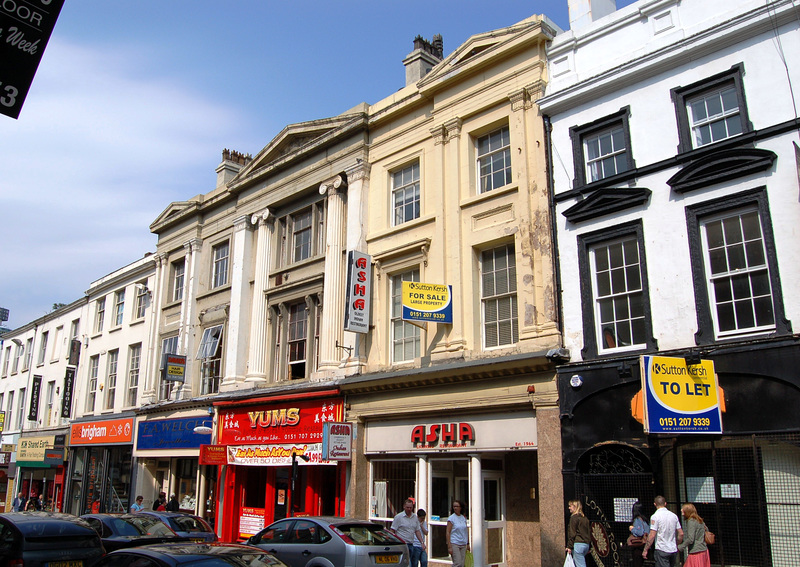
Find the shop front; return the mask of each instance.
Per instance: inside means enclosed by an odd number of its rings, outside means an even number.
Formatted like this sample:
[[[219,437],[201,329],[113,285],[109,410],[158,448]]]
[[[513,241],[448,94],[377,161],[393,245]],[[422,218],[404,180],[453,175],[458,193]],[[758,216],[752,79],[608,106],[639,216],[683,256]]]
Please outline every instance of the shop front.
[[[65,455],[65,434],[37,436],[22,435],[19,439],[16,456],[17,478],[18,493],[21,490],[26,497],[37,496],[41,502],[42,509],[49,511],[61,511],[62,507],[64,487]]]
[[[508,511],[525,503],[530,507],[536,491],[531,471],[537,471],[537,422],[532,410],[514,410],[501,413],[457,413],[437,412],[436,419],[415,417],[397,420],[371,420],[366,424],[365,453],[368,461],[370,484],[370,519],[388,524],[403,508],[403,502],[410,497],[415,498],[417,507],[427,510],[430,525],[429,560],[432,564],[450,564],[445,535],[453,499],[463,503],[470,531],[470,540],[476,556],[485,556],[487,565],[504,565],[508,554]]]
[[[219,402],[215,404],[218,419],[216,446],[225,448],[225,465],[220,467],[221,498],[219,504],[218,532],[223,540],[234,541],[247,538],[275,520],[290,516],[305,515],[344,515],[347,466],[344,462],[327,461],[322,458],[323,423],[342,421],[344,403],[336,390],[254,400]]]
[[[70,433],[70,453],[69,482],[67,486],[63,511],[76,515],[91,513],[122,513],[127,511],[130,506],[133,468],[132,463],[134,417],[115,417],[110,419],[72,423]]]
[[[204,407],[202,413],[186,412],[177,417],[158,417],[150,416],[146,419],[140,419],[137,424],[136,442],[133,453],[138,466],[134,493],[144,496],[145,509],[149,509],[161,490],[168,495],[176,494],[179,502],[180,511],[200,515],[213,523],[216,492],[217,467],[199,465],[198,458],[201,445],[209,445],[211,440],[213,418]]]
[[[721,430],[705,432],[696,428],[706,426],[705,418],[690,414],[674,421],[668,416],[642,418],[643,374],[648,380],[647,366],[637,357],[600,362],[566,365],[558,369],[562,424],[564,490],[566,498],[580,498],[597,536],[587,563],[596,567],[628,565],[630,549],[623,545],[627,536],[632,504],[639,499],[648,515],[654,513],[653,498],[660,494],[666,497],[669,508],[677,513],[682,504],[692,502],[717,540],[709,552],[712,565],[771,567],[797,565],[798,548],[791,535],[800,519],[800,434],[795,408],[800,404],[800,349],[796,338],[787,339],[754,341],[746,345],[717,346],[710,352],[701,354],[702,363],[712,368],[720,388]],[[687,389],[682,381],[703,384],[704,380],[673,371],[665,380],[661,392],[697,393],[706,389]],[[701,362],[688,356],[686,366],[698,366]],[[662,353],[676,360],[681,353]],[[662,398],[661,407],[675,407]]]

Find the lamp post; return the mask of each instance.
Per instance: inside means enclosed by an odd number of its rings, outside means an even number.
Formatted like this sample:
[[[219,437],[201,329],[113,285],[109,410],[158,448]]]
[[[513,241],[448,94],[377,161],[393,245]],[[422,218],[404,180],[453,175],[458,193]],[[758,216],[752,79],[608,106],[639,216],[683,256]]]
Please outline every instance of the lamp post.
[[[303,454],[298,454],[293,447],[291,454],[292,455],[291,474],[291,485],[289,497],[289,504],[288,517],[293,517],[294,513],[293,507],[297,473],[297,456],[307,462],[309,461],[309,457]]]

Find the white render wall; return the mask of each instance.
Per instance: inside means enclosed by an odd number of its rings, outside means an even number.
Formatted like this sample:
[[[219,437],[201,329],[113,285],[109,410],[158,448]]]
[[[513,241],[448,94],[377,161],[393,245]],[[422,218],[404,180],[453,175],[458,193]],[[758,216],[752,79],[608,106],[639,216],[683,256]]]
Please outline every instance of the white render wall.
[[[552,121],[554,191],[556,196],[572,189],[574,171],[569,127],[587,124],[629,105],[631,146],[637,169],[675,157],[678,152],[678,126],[670,89],[685,86],[730,69],[734,64],[744,63],[743,83],[749,118],[755,132],[795,118],[787,72],[782,64],[775,37],[780,39],[795,92],[795,102],[800,108],[800,32],[789,0],[770,3],[781,24],[774,33],[764,2],[711,0],[653,1],[642,0],[598,21],[590,28],[557,36],[548,51],[552,81],[539,105]],[[654,335],[660,350],[694,346],[697,321],[688,244],[685,209],[688,205],[766,185],[787,320],[800,326],[800,303],[793,291],[800,275],[797,222],[800,217],[798,177],[793,143],[800,142],[796,129],[780,136],[758,140],[754,146],[779,155],[772,170],[682,194],[672,191],[666,181],[689,162],[648,175],[640,175],[628,185],[653,191],[648,204],[584,222],[570,223],[561,213],[579,201],[573,197],[557,204],[558,242],[563,291],[565,346],[570,349],[573,361],[580,360],[583,343],[580,286],[592,283],[579,281],[577,236],[641,218],[643,227]],[[653,30],[653,18],[668,17],[676,25],[656,35]],[[572,70],[559,72],[559,58],[568,60]]]

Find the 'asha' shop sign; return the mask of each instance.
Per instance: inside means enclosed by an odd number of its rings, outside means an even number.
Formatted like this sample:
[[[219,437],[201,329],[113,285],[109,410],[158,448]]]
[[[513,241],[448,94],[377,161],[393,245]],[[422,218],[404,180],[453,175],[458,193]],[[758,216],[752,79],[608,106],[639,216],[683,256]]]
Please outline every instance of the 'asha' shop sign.
[[[343,402],[341,398],[336,399],[291,401],[285,403],[231,408],[220,412],[220,426],[218,444],[225,445],[244,445],[300,443],[321,443],[323,436],[323,423],[342,421],[343,415]]]

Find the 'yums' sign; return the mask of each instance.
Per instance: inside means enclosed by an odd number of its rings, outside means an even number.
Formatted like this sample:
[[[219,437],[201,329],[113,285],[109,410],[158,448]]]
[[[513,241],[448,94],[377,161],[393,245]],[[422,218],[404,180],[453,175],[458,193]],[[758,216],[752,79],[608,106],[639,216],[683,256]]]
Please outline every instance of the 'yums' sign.
[[[643,391],[645,395],[645,413],[644,428],[647,433],[679,434],[684,433],[720,434],[722,430],[719,394],[713,361],[703,360],[698,364],[688,366],[684,358],[653,356],[641,356],[640,361]]]
[[[452,324],[452,287],[448,285],[442,285],[404,281],[402,288],[402,320],[413,322],[413,321]]]

